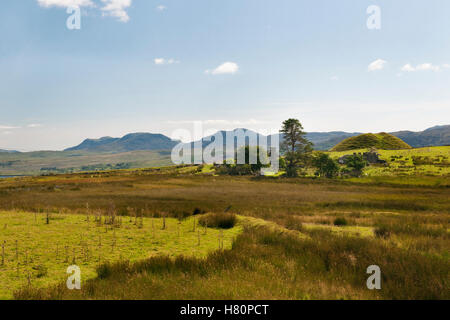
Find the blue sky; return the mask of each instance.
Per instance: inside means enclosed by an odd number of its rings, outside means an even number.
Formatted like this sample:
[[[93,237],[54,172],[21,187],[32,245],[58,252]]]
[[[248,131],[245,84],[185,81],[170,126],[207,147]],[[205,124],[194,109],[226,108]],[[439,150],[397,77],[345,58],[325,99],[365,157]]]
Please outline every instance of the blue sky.
[[[202,121],[212,130],[245,127],[257,130],[279,128],[282,121],[289,117],[299,118],[307,131],[330,131],[335,130],[369,132],[407,130],[422,130],[431,126],[449,123],[450,115],[450,2],[446,0],[317,0],[313,1],[281,0],[3,0],[0,15],[0,148],[25,150],[60,149],[74,145],[89,137],[120,136],[130,132],[158,132],[170,135],[177,128],[193,129],[190,121]],[[66,7],[70,3],[81,4],[81,30],[68,30]],[[368,30],[366,9],[371,5],[378,5],[381,10],[381,30]]]

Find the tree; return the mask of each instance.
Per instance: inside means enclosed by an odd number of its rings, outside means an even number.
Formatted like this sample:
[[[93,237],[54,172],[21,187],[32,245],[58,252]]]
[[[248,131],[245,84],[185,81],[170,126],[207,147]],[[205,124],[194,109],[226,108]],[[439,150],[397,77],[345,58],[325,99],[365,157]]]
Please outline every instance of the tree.
[[[312,149],[312,143],[305,138],[306,133],[303,130],[303,128],[299,120],[291,118],[283,122],[282,128],[280,131],[283,141],[281,145],[281,150],[284,154],[286,163],[286,172],[288,177],[294,177],[298,174],[297,169],[307,165],[311,157]]]
[[[316,174],[320,176],[324,176],[328,178],[332,178],[336,176],[337,175],[339,171],[339,167],[335,160],[332,159],[328,154],[324,153],[320,153],[314,157],[313,158],[312,163],[315,168],[317,168]]]
[[[245,146],[241,148],[236,152],[235,157],[235,162],[237,167],[244,165],[249,165],[252,172],[255,174],[260,172],[262,168],[270,166],[269,162],[269,158],[265,149],[258,146],[256,147]],[[238,161],[239,156],[243,158],[245,162],[240,164],[239,165]],[[255,161],[251,161],[251,155],[256,158]],[[255,162],[257,163],[250,163]]]
[[[362,155],[358,154],[354,154],[350,156],[349,156],[345,159],[345,163],[348,168],[351,169],[356,176],[360,176],[362,173],[362,171],[367,164]]]
[[[256,147],[245,146],[241,148],[235,153],[234,160],[234,164],[230,164],[224,161],[222,166],[216,170],[219,174],[234,175],[255,175],[260,174],[262,168],[270,166],[269,157],[265,149],[258,146]],[[242,163],[238,162],[242,161]]]

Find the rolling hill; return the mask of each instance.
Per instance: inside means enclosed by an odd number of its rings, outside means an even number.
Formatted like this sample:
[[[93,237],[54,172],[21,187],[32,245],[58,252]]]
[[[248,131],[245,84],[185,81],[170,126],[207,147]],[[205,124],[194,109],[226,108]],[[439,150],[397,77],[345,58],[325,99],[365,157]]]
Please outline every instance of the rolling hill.
[[[387,133],[379,133],[377,134],[367,133],[345,139],[332,148],[331,151],[340,151],[353,150],[373,147],[378,149],[387,150],[407,149],[411,149],[411,146],[406,143],[399,138]]]
[[[0,149],[0,153],[19,153],[19,151],[13,150],[8,150]]]
[[[80,145],[63,150],[66,151],[78,151],[101,152],[108,152],[115,153],[135,151],[167,150],[172,149],[175,145],[179,143],[162,134],[142,133],[132,133],[126,135],[121,138],[104,137],[99,139],[85,139]]]
[[[421,132],[403,131],[396,132],[390,133],[393,135],[403,140],[403,141],[416,148],[420,147],[433,146],[443,146],[450,145],[450,125],[444,125],[440,126],[435,126],[425,130]]]

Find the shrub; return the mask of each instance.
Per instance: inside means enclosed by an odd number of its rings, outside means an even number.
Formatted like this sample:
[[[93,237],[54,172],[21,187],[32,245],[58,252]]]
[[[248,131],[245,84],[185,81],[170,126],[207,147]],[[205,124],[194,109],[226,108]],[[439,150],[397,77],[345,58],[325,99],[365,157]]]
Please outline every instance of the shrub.
[[[312,161],[313,167],[317,168],[316,175],[324,177],[331,178],[335,177],[338,173],[339,171],[339,167],[335,161],[327,154],[323,153],[319,153],[317,156],[313,157]]]
[[[346,219],[344,218],[336,218],[334,221],[334,225],[337,226],[344,226],[348,225],[348,223]]]
[[[197,207],[193,210],[193,215],[196,215],[205,213],[205,211]]]
[[[380,226],[374,229],[376,230],[374,231],[376,236],[377,237],[385,239],[388,239],[390,237],[391,233],[391,231],[385,226]]]
[[[345,159],[345,163],[348,169],[352,170],[352,171],[355,176],[359,176],[362,174],[362,170],[366,167],[367,164],[362,155],[358,154],[353,154]]]
[[[109,263],[104,263],[100,265],[96,269],[98,276],[99,279],[103,279],[108,278],[111,274],[111,267]]]
[[[200,225],[214,228],[229,229],[233,227],[236,223],[237,219],[235,214],[231,213],[209,213],[199,218],[199,221],[198,221]]]

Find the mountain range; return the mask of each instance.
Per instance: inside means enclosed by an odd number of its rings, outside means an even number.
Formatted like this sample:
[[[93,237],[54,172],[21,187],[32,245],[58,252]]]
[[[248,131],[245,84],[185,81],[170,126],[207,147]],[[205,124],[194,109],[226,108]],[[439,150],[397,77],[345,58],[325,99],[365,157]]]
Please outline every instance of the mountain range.
[[[8,150],[0,149],[0,153],[19,153],[19,151],[13,150]]]
[[[179,143],[162,134],[140,133],[133,133],[125,135],[121,138],[103,137],[99,139],[87,139],[77,146],[69,148],[63,151],[74,151],[107,152],[116,153],[143,150],[169,150]],[[391,134],[401,139],[408,144],[413,147],[437,146],[450,145],[450,125],[444,125],[430,128],[420,132],[405,131],[391,132]],[[330,149],[337,144],[347,138],[363,134],[358,132],[352,132],[335,131],[331,132],[311,132],[307,133],[306,138],[314,144],[314,149],[319,150],[326,150]],[[248,129],[236,129],[232,131],[220,131],[215,134],[221,134],[223,138],[223,143],[226,144],[226,137],[227,133],[234,133],[238,132],[255,134],[259,139],[264,136]],[[215,139],[210,136],[202,139],[202,146],[205,147]],[[269,145],[273,136],[267,136],[268,141]],[[190,144],[194,145],[194,141]]]
[[[99,139],[87,139],[77,146],[66,149],[63,151],[80,151],[80,150],[92,152],[114,152],[114,153],[135,151],[142,150],[167,150],[172,148],[179,143],[179,141],[175,141],[162,134],[142,133],[133,133],[125,135],[121,138],[103,137]]]

